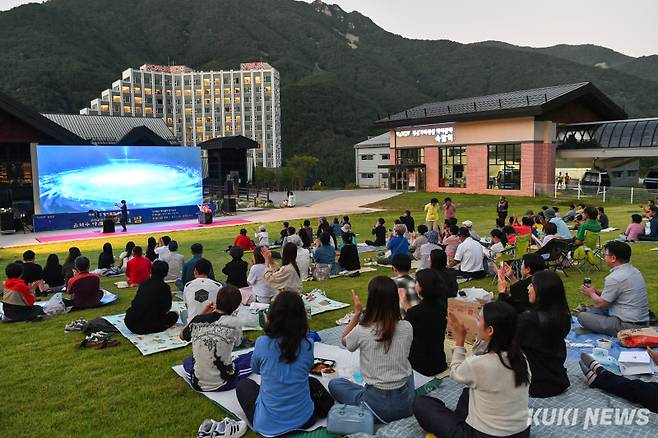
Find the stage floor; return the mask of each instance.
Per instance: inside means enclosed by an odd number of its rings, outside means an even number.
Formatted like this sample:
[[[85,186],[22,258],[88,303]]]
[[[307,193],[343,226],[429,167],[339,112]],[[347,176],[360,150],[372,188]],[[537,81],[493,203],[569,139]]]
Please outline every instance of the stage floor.
[[[317,218],[321,216],[334,217],[349,214],[371,213],[380,210],[361,206],[382,200],[399,194],[399,192],[375,189],[352,190],[302,191],[296,193],[297,203],[296,208],[281,208],[240,211],[234,216],[215,217],[213,225],[200,225],[196,219],[172,222],[129,225],[126,233],[119,231],[109,234],[103,234],[100,229],[63,230],[33,233],[19,233],[0,235],[0,248],[38,245],[51,243],[105,238],[113,236],[140,235],[187,230],[202,229],[209,227],[233,226],[251,223],[255,225],[274,222],[298,220],[310,218],[314,227],[317,223]],[[285,193],[277,192],[271,192],[270,197],[277,206],[285,197]]]

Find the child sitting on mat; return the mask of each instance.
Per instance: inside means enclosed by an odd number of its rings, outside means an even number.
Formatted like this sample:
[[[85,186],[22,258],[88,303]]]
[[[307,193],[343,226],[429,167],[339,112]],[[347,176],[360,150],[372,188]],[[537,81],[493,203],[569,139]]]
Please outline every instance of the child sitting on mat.
[[[234,361],[231,356],[234,346],[240,345],[242,338],[241,324],[237,317],[233,315],[240,305],[242,297],[240,291],[234,287],[229,285],[221,288],[217,295],[216,303],[208,302],[200,313],[192,319],[180,334],[181,339],[192,342],[193,357],[184,358],[183,366],[191,381],[193,388],[198,391],[224,391],[234,389],[239,380],[247,377],[251,372],[251,352],[238,356]]]
[[[225,265],[222,271],[227,277],[226,282],[229,284],[239,288],[246,287],[249,285],[247,279],[248,263],[242,259],[244,252],[242,248],[238,246],[234,246],[229,251],[232,260]]]

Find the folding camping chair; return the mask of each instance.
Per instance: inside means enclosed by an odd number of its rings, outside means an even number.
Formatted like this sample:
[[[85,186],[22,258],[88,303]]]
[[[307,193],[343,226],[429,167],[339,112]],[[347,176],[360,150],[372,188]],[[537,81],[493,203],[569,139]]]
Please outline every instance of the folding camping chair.
[[[564,275],[568,277],[566,269],[570,267],[574,267],[573,261],[569,257],[569,243],[563,240],[555,238],[549,241],[535,253],[543,257],[548,268],[552,268],[555,273],[559,269]]]
[[[597,270],[601,270],[604,259],[603,255],[603,249],[601,245],[600,233],[587,230],[586,229],[583,244],[573,251],[573,259],[578,261],[577,267],[582,273],[585,268],[585,274],[588,275],[592,266]]]
[[[516,278],[521,278],[521,260],[529,251],[531,239],[531,233],[526,235],[521,235],[517,236],[513,247],[501,253],[502,255],[496,260],[501,264],[504,262],[509,262],[513,270],[513,272]]]

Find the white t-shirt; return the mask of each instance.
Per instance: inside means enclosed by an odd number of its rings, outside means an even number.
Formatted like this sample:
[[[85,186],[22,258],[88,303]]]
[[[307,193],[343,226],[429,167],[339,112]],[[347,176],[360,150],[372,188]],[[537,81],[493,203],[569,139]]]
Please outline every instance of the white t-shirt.
[[[257,240],[256,246],[269,246],[269,235],[267,231],[262,231],[255,234],[255,237]]]
[[[420,249],[420,265],[417,270],[427,269],[431,267],[431,263],[430,256],[431,252],[435,249],[443,250],[444,249],[440,246],[429,242],[422,245]]]
[[[460,261],[459,268],[462,272],[475,272],[483,270],[483,252],[481,244],[470,237],[467,237],[457,248],[454,259]]]
[[[188,313],[188,321],[190,321],[201,312],[202,308],[208,301],[216,303],[217,295],[222,286],[220,283],[208,278],[197,278],[185,284],[184,291],[184,300]]]
[[[164,258],[162,257],[167,257],[170,252],[168,246],[162,246],[160,247],[156,247],[154,251],[158,255],[158,259],[162,260]]]
[[[278,293],[278,291],[267,286],[264,279],[265,264],[262,263],[258,264],[254,264],[250,270],[246,281],[251,285],[258,302],[269,302],[272,297]]]
[[[551,235],[545,235],[542,240],[542,246],[545,245],[551,240],[557,237],[557,236],[553,234]]]
[[[309,277],[310,257],[310,251],[307,249],[298,246],[297,251],[296,262],[300,271],[300,276],[303,282]]]

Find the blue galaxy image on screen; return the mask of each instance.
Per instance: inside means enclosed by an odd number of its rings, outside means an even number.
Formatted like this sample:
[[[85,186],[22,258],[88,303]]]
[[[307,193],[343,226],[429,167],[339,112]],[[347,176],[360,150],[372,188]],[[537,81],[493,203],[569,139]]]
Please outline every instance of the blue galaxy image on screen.
[[[87,212],[91,210],[106,211],[117,211],[115,204],[125,199],[129,209],[135,209],[197,205],[202,203],[202,181],[200,152],[198,148],[185,147],[117,146],[54,146],[38,145],[36,150],[38,167],[39,195],[41,214],[49,214]]]

